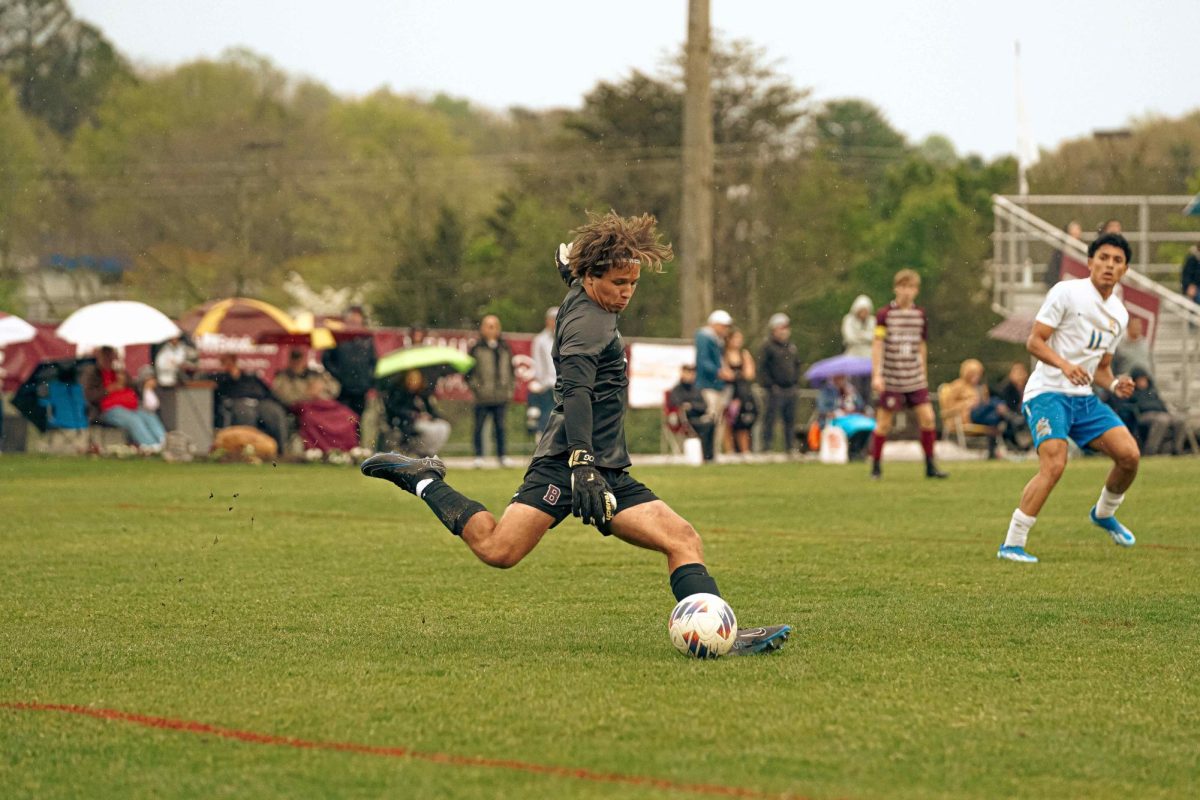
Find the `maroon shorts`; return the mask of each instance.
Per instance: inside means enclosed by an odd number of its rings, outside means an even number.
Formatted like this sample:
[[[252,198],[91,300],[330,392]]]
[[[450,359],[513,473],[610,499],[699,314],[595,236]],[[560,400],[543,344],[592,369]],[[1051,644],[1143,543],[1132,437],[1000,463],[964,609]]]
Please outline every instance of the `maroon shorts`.
[[[929,393],[927,387],[917,390],[908,392],[884,391],[880,397],[880,407],[888,411],[894,412],[909,408],[913,408],[930,402]]]

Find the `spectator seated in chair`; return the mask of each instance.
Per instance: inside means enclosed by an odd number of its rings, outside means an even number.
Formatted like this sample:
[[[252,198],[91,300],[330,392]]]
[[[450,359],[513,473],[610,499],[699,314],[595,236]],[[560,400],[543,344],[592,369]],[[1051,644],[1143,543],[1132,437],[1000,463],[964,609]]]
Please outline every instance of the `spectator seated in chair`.
[[[1032,447],[1033,438],[1023,414],[1019,413],[1022,408],[1024,391],[1029,375],[1029,367],[1024,363],[1019,361],[1012,364],[1006,376],[992,391],[992,396],[1002,402],[1006,408],[1015,412],[1007,418],[1003,432],[1003,439],[1012,451],[1029,451]]]
[[[441,416],[432,392],[420,370],[414,369],[402,373],[386,383],[383,391],[385,416],[393,434],[399,441],[389,443],[389,449],[397,449],[423,457],[435,456],[448,440],[451,432],[450,423]]]
[[[680,382],[666,394],[666,406],[669,415],[672,409],[677,416],[677,423],[687,436],[694,436],[700,438],[704,460],[710,462],[714,459],[714,446],[715,424],[708,412],[708,406],[702,391],[696,384],[696,368],[692,365],[686,365],[681,368]]]
[[[45,384],[44,395],[39,390],[39,405],[45,409],[46,426],[48,430],[52,429],[73,431],[87,429],[89,425],[89,411],[83,388],[77,381],[74,368],[59,370],[57,375]]]
[[[991,397],[988,389],[983,382],[984,369],[982,363],[975,359],[967,359],[960,365],[960,378],[939,388],[939,402],[944,434],[954,431],[961,444],[965,444],[965,437],[969,435],[982,435],[987,437],[988,458],[996,458],[999,436],[1011,420],[1017,420],[1017,412],[1012,411],[998,398]]]
[[[306,450],[317,449],[325,453],[335,450],[346,452],[358,446],[358,416],[349,408],[335,399],[341,390],[338,382],[326,372],[310,368],[304,350],[292,349],[286,368],[275,375],[272,385],[273,393],[292,414],[296,422],[296,429]]]
[[[105,425],[122,429],[144,454],[161,452],[167,432],[157,414],[140,406],[139,392],[118,359],[114,347],[104,346],[97,351],[95,364],[85,367],[79,379],[94,419]],[[152,391],[154,387],[153,379],[149,379],[142,389]]]
[[[840,428],[845,432],[849,446],[849,456],[851,460],[858,460],[862,458],[871,433],[875,428],[875,421],[870,415],[871,411],[867,406],[857,388],[845,375],[837,375],[821,385],[817,401],[818,425],[823,429],[826,424],[832,424]]]
[[[285,453],[288,431],[288,413],[261,377],[244,372],[239,365],[236,354],[224,353],[220,359],[222,370],[213,376],[216,386],[214,390],[215,427],[224,428],[233,425],[241,425],[258,428],[274,438],[279,453]]]
[[[1144,369],[1134,368],[1130,374],[1135,386],[1133,393],[1129,398],[1123,400],[1110,393],[1107,401],[1133,434],[1143,455],[1182,454],[1186,449],[1190,439],[1194,439],[1186,414],[1173,412],[1159,395],[1152,376]]]

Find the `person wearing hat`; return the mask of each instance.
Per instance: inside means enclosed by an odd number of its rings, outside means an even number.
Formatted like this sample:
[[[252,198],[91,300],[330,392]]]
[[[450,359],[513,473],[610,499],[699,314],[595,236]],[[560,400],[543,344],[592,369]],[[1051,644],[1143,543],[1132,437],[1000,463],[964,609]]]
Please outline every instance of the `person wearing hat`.
[[[790,319],[785,313],[774,313],[768,321],[768,335],[761,348],[759,362],[759,381],[767,393],[766,409],[763,422],[762,447],[765,452],[771,451],[776,418],[782,419],[784,451],[794,450],[793,437],[797,396],[797,385],[800,374],[800,362],[797,349],[790,339]]]
[[[669,391],[667,401],[669,406],[683,415],[682,422],[700,439],[704,461],[711,462],[714,457],[713,425],[703,396],[695,384],[696,368],[691,363],[681,366],[679,383]]]
[[[709,314],[706,325],[697,330],[695,337],[696,361],[696,384],[705,399],[710,419],[714,426],[714,438],[717,443],[723,440],[725,411],[732,394],[732,386],[728,383],[735,376],[722,362],[725,344],[734,320],[726,310],[718,309]]]

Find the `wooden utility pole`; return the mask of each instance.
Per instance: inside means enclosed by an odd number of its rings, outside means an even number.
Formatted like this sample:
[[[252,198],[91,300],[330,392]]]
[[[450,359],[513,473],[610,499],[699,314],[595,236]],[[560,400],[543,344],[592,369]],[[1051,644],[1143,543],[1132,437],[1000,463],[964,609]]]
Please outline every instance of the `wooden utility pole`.
[[[688,34],[686,52],[683,134],[680,277],[682,337],[690,337],[703,322],[712,305],[713,179],[713,139],[710,71],[711,45],[709,0],[689,0]]]

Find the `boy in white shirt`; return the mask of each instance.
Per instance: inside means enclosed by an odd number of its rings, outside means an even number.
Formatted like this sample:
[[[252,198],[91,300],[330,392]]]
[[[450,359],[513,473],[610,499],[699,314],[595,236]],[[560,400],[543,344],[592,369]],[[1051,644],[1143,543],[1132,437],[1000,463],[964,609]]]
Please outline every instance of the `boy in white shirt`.
[[[1135,439],[1113,411],[1096,397],[1090,386],[1095,382],[1123,398],[1130,397],[1135,386],[1129,376],[1114,377],[1111,366],[1114,351],[1128,324],[1129,314],[1114,290],[1128,268],[1132,249],[1120,233],[1103,233],[1088,248],[1089,279],[1063,281],[1052,288],[1038,314],[1026,347],[1039,361],[1024,390],[1023,407],[1039,458],[1039,471],[1026,485],[1018,508],[1013,512],[1007,536],[996,557],[1022,563],[1036,563],[1038,559],[1025,551],[1026,538],[1041,509],[1066,467],[1068,450],[1067,438],[1107,454],[1115,462],[1089,518],[1107,532],[1116,544],[1129,548],[1136,542],[1132,533],[1113,516],[1137,474],[1140,453]]]

